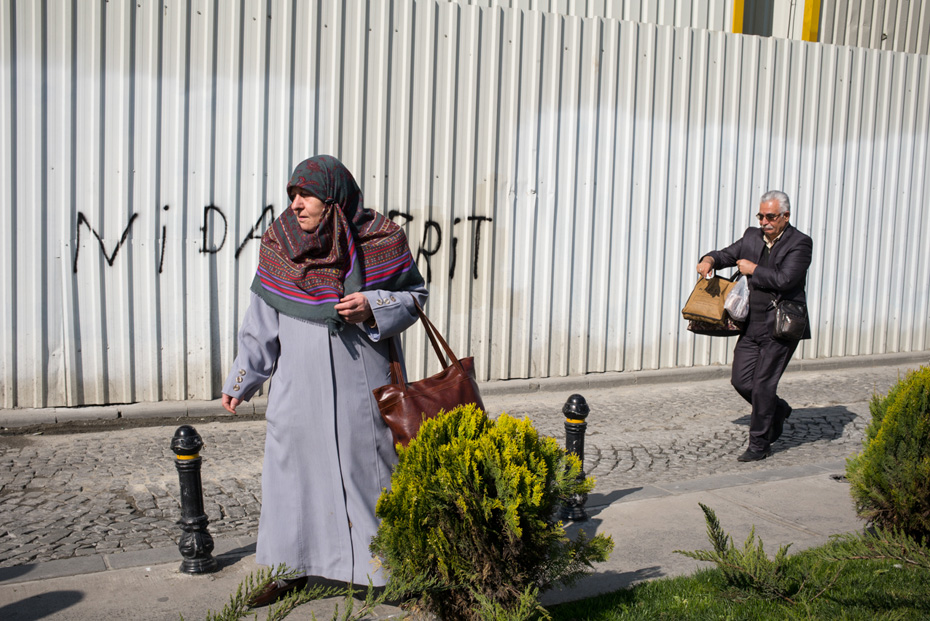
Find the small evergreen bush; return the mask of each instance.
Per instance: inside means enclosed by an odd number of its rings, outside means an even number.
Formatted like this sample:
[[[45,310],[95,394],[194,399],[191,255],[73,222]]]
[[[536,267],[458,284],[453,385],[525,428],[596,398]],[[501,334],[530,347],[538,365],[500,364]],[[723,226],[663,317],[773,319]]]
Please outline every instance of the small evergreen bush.
[[[791,544],[781,546],[774,559],[769,559],[764,550],[763,541],[756,539],[753,526],[741,550],[733,544],[732,537],[723,530],[714,511],[702,503],[698,503],[705,515],[708,538],[713,546],[713,551],[702,550],[692,551],[675,550],[674,552],[696,560],[714,562],[722,572],[727,584],[738,589],[756,591],[764,597],[792,602],[791,597],[799,591],[799,584],[787,577],[788,561],[787,551]]]
[[[561,524],[552,518],[560,498],[591,491],[594,480],[581,477],[581,461],[561,449],[554,439],[540,437],[528,420],[517,420],[503,413],[495,422],[474,405],[457,408],[425,422],[407,449],[399,448],[399,461],[392,478],[392,490],[384,492],[377,503],[377,515],[383,520],[371,548],[390,572],[390,584],[399,593],[409,584],[408,592],[419,599],[422,606],[445,620],[489,618],[529,618],[545,614],[535,598],[539,590],[580,576],[595,561],[605,561],[614,543],[605,535],[568,541]],[[435,577],[438,584],[422,590],[423,576]]]
[[[858,514],[880,528],[899,531],[925,544],[930,538],[930,367],[921,367],[893,387],[885,397],[874,396],[870,404],[872,421],[865,435],[865,448],[860,454],[847,460],[847,475]]]

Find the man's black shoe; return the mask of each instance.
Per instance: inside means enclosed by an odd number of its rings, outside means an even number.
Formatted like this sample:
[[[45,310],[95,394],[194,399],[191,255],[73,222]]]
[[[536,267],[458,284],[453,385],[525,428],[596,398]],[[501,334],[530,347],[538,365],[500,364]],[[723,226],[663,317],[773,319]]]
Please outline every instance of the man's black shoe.
[[[758,461],[764,459],[771,454],[771,450],[767,449],[761,452],[754,451],[750,449],[748,449],[736,459],[740,462],[747,462]]]

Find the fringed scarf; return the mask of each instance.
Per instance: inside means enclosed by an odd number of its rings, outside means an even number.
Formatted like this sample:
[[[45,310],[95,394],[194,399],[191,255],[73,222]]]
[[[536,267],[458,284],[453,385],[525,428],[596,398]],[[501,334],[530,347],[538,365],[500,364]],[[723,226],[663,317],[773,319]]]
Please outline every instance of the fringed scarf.
[[[399,226],[379,213],[363,207],[363,195],[351,173],[337,158],[326,155],[319,155],[304,161],[296,167],[288,183],[288,195],[292,197],[294,188],[302,188],[328,205],[315,232],[303,232],[292,209],[287,208],[263,234],[257,271],[251,289],[279,312],[297,318],[326,323],[332,331],[341,330],[345,323],[333,307],[341,298],[350,293],[377,288],[394,291],[408,289],[424,283],[409,249],[405,234]]]

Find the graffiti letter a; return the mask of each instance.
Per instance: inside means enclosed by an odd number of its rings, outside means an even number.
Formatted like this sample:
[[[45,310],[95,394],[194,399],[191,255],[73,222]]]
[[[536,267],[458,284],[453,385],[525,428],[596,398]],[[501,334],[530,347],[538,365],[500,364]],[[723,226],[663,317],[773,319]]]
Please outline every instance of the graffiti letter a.
[[[98,241],[102,253],[108,265],[112,266],[117,254],[127,238],[134,221],[138,217],[138,213],[133,213],[116,246],[110,254],[108,254],[103,240],[97,232],[90,224],[85,215],[79,211],[76,230],[76,246],[74,255],[73,272],[77,274],[77,268],[80,245],[80,239],[81,225],[84,224],[94,235]]]

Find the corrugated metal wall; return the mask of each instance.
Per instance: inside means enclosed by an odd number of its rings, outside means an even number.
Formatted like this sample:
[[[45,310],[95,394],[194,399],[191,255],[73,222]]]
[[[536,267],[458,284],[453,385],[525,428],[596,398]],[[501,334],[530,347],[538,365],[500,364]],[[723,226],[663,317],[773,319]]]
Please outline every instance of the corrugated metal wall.
[[[930,218],[925,213],[930,75],[926,57],[557,14],[436,2],[299,2],[295,0],[72,2],[16,0],[0,4],[0,292],[0,407],[50,406],[216,397],[231,360],[263,229],[286,205],[284,186],[292,166],[311,153],[333,153],[348,163],[365,191],[366,202],[402,222],[432,291],[428,310],[458,352],[476,355],[481,379],[536,377],[724,363],[733,342],[688,334],[678,313],[694,282],[694,265],[702,252],[728,243],[753,223],[757,197],[768,188],[784,188],[794,200],[792,220],[816,240],[809,286],[814,335],[798,355],[824,357],[928,349]],[[413,376],[434,369],[419,330],[407,337]]]
[[[824,43],[861,46],[875,49],[924,54],[930,53],[930,0],[822,0],[819,40]]]
[[[465,6],[472,5],[486,7],[540,11],[574,17],[619,19],[667,26],[688,27],[732,32],[733,10],[733,0],[445,0]]]

